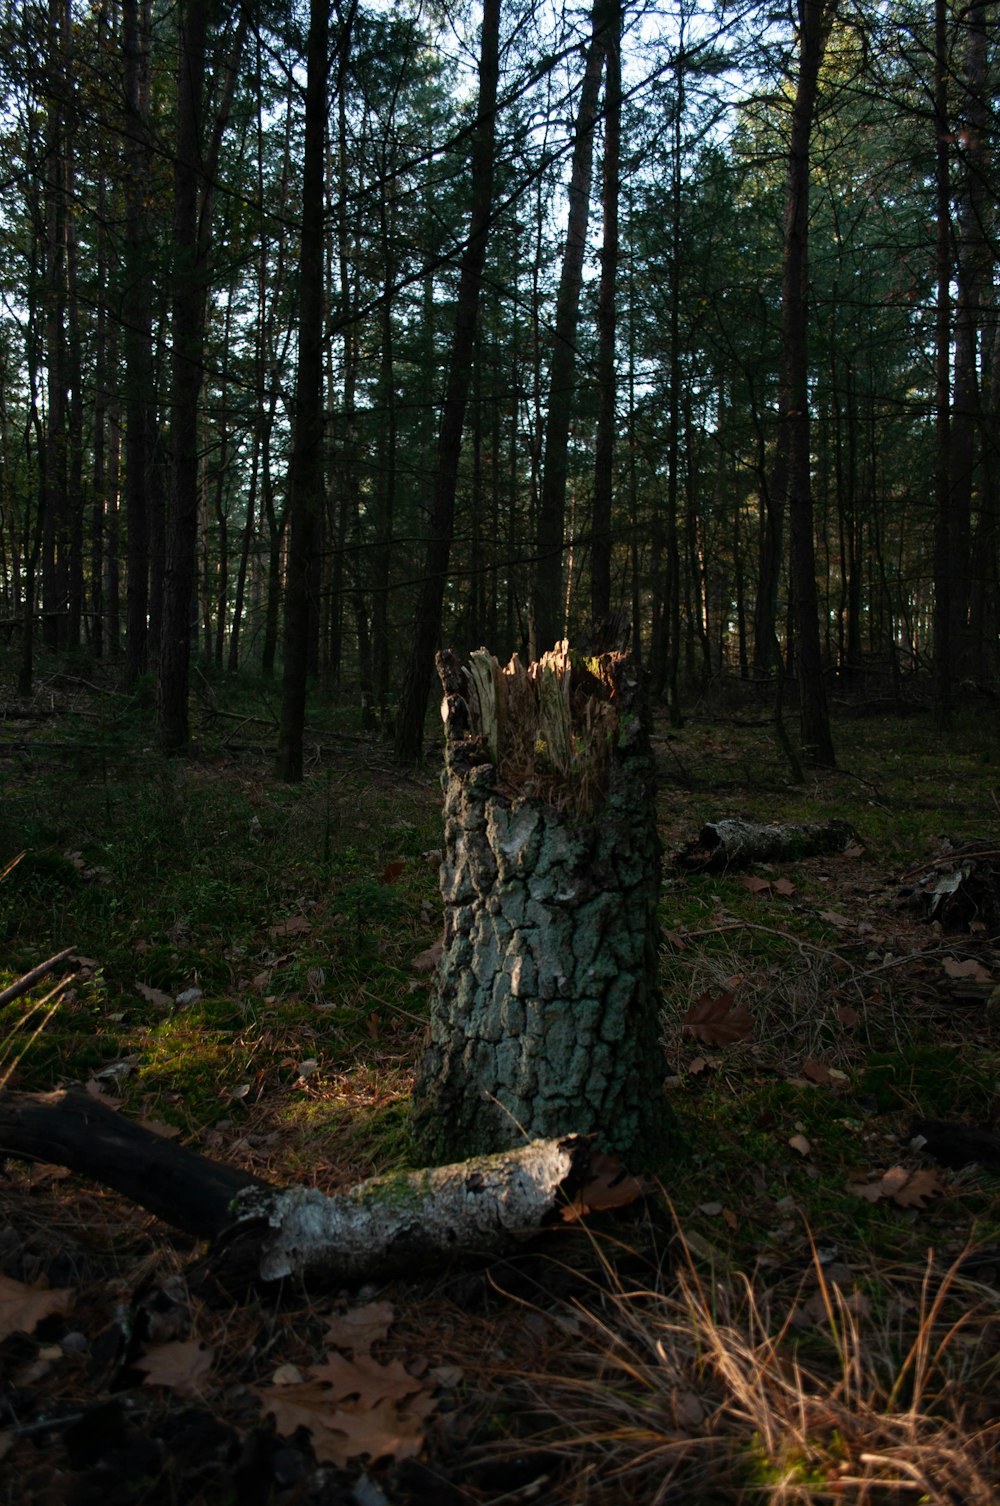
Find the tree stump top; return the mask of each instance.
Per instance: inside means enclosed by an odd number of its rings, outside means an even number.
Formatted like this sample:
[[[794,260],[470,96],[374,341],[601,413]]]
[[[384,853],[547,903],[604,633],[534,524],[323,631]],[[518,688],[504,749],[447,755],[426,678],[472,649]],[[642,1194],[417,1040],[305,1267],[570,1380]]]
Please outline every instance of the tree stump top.
[[[484,648],[472,654],[467,667],[450,650],[437,654],[437,667],[444,691],[441,712],[451,753],[456,743],[475,741],[492,764],[492,788],[513,801],[532,797],[583,819],[599,811],[608,794],[608,773],[616,751],[640,735],[639,677],[627,653],[613,652],[587,657],[573,652],[565,639],[535,663],[524,666],[516,653],[505,667]]]

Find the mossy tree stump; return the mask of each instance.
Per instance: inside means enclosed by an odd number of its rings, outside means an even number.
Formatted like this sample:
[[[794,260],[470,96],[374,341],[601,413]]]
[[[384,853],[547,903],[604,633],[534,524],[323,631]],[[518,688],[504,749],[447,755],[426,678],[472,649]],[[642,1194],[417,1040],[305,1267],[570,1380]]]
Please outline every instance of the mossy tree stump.
[[[652,1165],[670,1138],[659,1015],[657,906],[660,872],[652,760],[638,674],[624,653],[582,660],[564,644],[526,669],[515,657],[504,669],[483,649],[464,668],[452,654],[438,655],[446,732],[445,849],[440,882],[445,909],[444,951],[434,981],[429,1044],[414,1093],[414,1131],[427,1160],[441,1162],[504,1149],[537,1137],[589,1134],[637,1167]]]

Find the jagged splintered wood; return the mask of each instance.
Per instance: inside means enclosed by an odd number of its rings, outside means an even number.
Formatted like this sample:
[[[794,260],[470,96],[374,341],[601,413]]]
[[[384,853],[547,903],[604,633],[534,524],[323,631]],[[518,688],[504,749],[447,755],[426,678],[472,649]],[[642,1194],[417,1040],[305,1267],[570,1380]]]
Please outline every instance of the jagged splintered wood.
[[[446,733],[445,854],[440,878],[445,909],[444,949],[433,987],[430,1040],[414,1095],[414,1131],[427,1161],[445,1161],[503,1149],[537,1137],[589,1134],[636,1166],[653,1164],[670,1140],[659,1019],[657,906],[660,872],[652,759],[638,673],[625,653],[581,659],[564,643],[527,668],[514,658],[504,669],[483,649],[464,668],[452,654],[438,655]]]

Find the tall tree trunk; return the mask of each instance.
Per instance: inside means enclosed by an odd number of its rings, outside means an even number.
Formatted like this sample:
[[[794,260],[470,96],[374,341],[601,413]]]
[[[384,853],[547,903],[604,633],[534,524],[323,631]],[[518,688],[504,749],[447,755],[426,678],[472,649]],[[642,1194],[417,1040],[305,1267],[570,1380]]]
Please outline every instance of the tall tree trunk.
[[[950,676],[954,684],[979,671],[972,661],[969,618],[973,582],[983,564],[972,559],[972,519],[976,474],[979,467],[978,444],[982,434],[979,381],[980,339],[987,294],[992,285],[992,261],[988,238],[990,153],[989,83],[985,0],[973,0],[964,14],[964,98],[956,276],[957,290],[954,342],[954,385],[949,454],[950,529],[949,634]]]
[[[203,116],[207,75],[208,23],[212,0],[186,0],[178,13],[179,43],[176,154],[174,169],[173,245],[171,329],[171,456],[162,623],[159,648],[158,720],[160,743],[167,752],[183,748],[189,740],[188,698],[192,613],[194,606],[201,472],[198,429],[202,378],[214,184],[222,137],[229,117],[248,13],[242,13],[224,69],[222,92],[209,138],[205,139]]]
[[[68,353],[66,339],[67,265],[67,176],[68,126],[65,104],[68,81],[66,67],[70,18],[66,0],[50,0],[47,22],[49,92],[45,134],[46,311],[45,327],[46,411],[44,473],[42,492],[43,520],[42,550],[43,640],[53,650],[65,645],[68,603],[67,546],[69,523],[68,472]]]
[[[790,552],[797,644],[801,746],[809,761],[832,767],[835,761],[824,680],[819,628],[813,524],[808,377],[808,223],[810,172],[810,140],[818,90],[818,77],[832,15],[832,0],[800,0],[798,70],[788,167],[782,295],[782,363],[781,422],[788,435]]]
[[[300,246],[298,343],[292,452],[288,484],[289,547],[286,571],[281,718],[276,770],[279,777],[290,782],[301,781],[314,563],[324,496],[324,465],[323,364],[325,295],[324,268],[326,122],[329,100],[329,54],[330,0],[310,0],[305,107],[305,138],[302,187],[302,226]]]
[[[933,666],[935,718],[940,729],[949,726],[953,712],[952,669],[953,648],[952,643],[953,610],[951,498],[950,491],[950,411],[951,271],[949,127],[948,92],[948,0],[935,0],[934,116],[936,139],[935,172],[936,208],[935,263],[936,287],[935,335],[935,445],[934,656]]]
[[[601,254],[601,277],[598,298],[598,352],[597,359],[598,411],[592,515],[591,568],[591,617],[596,630],[610,618],[612,597],[612,511],[617,410],[617,390],[615,360],[617,309],[617,276],[619,256],[620,145],[621,133],[621,55],[622,21],[620,5],[612,0],[613,18],[609,25],[605,50],[604,149],[602,195],[603,217],[603,244]],[[638,632],[638,624],[633,624],[633,632]]]
[[[592,29],[575,125],[566,237],[555,314],[544,444],[544,461],[536,527],[536,563],[533,587],[533,614],[538,654],[547,651],[562,635],[565,597],[562,566],[568,462],[568,441],[575,389],[577,326],[589,211],[594,135],[605,46],[603,11],[607,0],[593,0]]]
[[[462,257],[450,365],[438,439],[435,480],[423,574],[397,717],[394,756],[404,765],[418,762],[422,750],[424,721],[433,673],[433,658],[440,630],[446,575],[451,550],[459,460],[477,326],[481,282],[492,203],[496,107],[499,67],[499,31],[501,0],[484,0],[479,68],[479,95],[477,121],[471,149],[472,203],[468,238]]]
[[[151,0],[122,0],[122,36],[124,75],[125,113],[123,134],[125,221],[124,256],[125,290],[122,307],[125,366],[125,512],[127,528],[126,683],[131,684],[146,670],[148,659],[149,567],[149,493],[151,465],[151,431],[155,421],[152,316],[152,272],[148,218],[148,187],[153,159],[149,132]]]

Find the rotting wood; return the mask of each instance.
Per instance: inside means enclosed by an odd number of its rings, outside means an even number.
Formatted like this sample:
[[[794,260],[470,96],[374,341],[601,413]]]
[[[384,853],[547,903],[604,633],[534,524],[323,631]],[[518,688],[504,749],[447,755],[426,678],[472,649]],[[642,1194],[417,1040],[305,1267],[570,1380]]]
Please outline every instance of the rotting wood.
[[[739,819],[724,819],[704,826],[697,839],[678,853],[675,860],[679,866],[694,871],[714,872],[741,867],[757,862],[789,861],[808,856],[842,851],[856,836],[848,822],[836,820],[824,824],[757,823]]]
[[[611,653],[584,660],[563,643],[528,667],[514,657],[504,669],[483,649],[466,668],[450,653],[438,656],[446,731],[445,852],[440,874],[445,916],[443,951],[432,986],[430,1041],[414,1092],[414,1134],[428,1162],[503,1150],[537,1137],[590,1134],[636,1169],[656,1164],[669,1145],[672,1127],[663,1089],[665,1070],[660,1046],[657,906],[661,855],[656,830],[654,775],[640,676],[626,654]]]
[[[63,1166],[111,1188],[176,1228],[214,1243],[206,1264],[222,1279],[269,1281],[295,1275],[333,1281],[379,1278],[420,1266],[436,1266],[463,1255],[500,1253],[559,1219],[561,1209],[574,1201],[588,1180],[591,1153],[586,1140],[576,1137],[534,1142],[513,1151],[449,1166],[380,1175],[329,1197],[308,1186],[276,1187],[229,1163],[214,1161],[162,1137],[80,1090],[43,1094],[0,1092],[0,1155]]]

